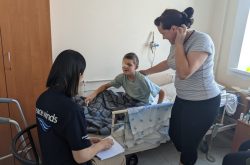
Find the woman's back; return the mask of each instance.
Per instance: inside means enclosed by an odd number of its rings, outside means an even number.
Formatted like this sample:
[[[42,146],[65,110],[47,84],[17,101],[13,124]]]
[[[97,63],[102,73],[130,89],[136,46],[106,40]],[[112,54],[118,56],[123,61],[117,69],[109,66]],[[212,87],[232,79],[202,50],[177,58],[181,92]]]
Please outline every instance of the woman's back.
[[[86,148],[90,146],[89,140],[83,138],[87,136],[86,128],[83,127],[87,126],[83,117],[80,113],[79,108],[73,101],[62,92],[54,89],[47,89],[38,99],[36,105],[36,114],[38,126],[38,131],[40,144],[42,152],[43,162],[45,164],[54,164],[55,162],[58,164],[78,164],[73,160],[72,149],[77,150],[82,147]]]

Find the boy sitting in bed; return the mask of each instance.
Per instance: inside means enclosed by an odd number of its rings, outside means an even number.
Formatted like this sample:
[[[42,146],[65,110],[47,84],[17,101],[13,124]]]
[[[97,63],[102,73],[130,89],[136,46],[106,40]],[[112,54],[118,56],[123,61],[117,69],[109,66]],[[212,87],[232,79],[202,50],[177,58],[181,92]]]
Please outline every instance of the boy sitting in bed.
[[[101,86],[96,90],[85,98],[85,103],[87,104],[90,102],[100,93],[111,87],[113,87],[118,88],[122,86],[125,91],[125,97],[124,95],[125,100],[131,100],[132,99],[135,105],[130,105],[133,106],[137,106],[151,104],[154,102],[154,97],[158,95],[159,94],[158,104],[162,102],[164,98],[164,91],[157,85],[151,81],[145,76],[135,70],[137,69],[139,64],[139,60],[136,54],[134,53],[128,53],[123,57],[122,66],[123,73],[122,73],[115,77],[116,78],[109,83],[108,83]]]

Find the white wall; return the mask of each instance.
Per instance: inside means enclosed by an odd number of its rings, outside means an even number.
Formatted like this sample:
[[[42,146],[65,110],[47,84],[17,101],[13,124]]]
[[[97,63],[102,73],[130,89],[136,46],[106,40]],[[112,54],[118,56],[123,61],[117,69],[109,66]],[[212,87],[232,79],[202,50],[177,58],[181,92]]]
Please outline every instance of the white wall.
[[[166,58],[168,55],[170,45],[165,39],[164,42],[153,23],[154,19],[162,13],[167,8],[175,8],[182,11],[187,7],[191,6],[195,9],[194,18],[195,19],[193,27],[195,29],[213,34],[211,30],[214,13],[214,8],[217,1],[213,0],[154,0],[107,0],[103,1],[99,0],[93,0],[89,1],[85,0],[51,0],[51,19],[52,37],[53,59],[56,57],[59,52],[65,49],[73,49],[82,53],[87,61],[87,68],[85,74],[87,80],[113,79],[115,75],[121,72],[121,65],[122,57],[127,53],[131,51],[137,53],[140,59],[140,69],[150,67],[150,60],[152,56],[148,47],[145,46],[149,41],[152,36],[149,36],[150,32],[154,30],[155,36],[155,41],[161,45],[156,52],[155,64]]]

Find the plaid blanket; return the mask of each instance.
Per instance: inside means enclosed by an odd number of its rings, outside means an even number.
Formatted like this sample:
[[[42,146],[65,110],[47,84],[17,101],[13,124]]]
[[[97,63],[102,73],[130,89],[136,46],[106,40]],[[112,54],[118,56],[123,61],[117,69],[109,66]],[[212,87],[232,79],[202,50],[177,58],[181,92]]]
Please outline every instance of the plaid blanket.
[[[82,110],[82,115],[84,115],[88,125],[86,130],[90,133],[98,134],[103,135],[109,135],[111,131],[112,115],[112,111],[124,109],[131,107],[143,106],[145,103],[139,101],[132,98],[125,93],[123,92],[115,92],[111,90],[105,90],[105,91],[101,93],[87,106],[86,105],[84,99],[86,98],[79,96],[77,96],[72,99],[81,106]]]

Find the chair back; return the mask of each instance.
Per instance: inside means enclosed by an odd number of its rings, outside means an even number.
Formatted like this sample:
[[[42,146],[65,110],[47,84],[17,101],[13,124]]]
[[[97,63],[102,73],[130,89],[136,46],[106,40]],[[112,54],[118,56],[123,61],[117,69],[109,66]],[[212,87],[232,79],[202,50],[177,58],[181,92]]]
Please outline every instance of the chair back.
[[[12,145],[11,150],[12,148],[12,153],[14,156],[21,164],[26,165],[40,165],[41,163],[40,159],[38,155],[36,147],[32,136],[32,132],[31,132],[33,129],[34,131],[37,126],[38,125],[34,124],[30,126],[18,133],[17,134],[12,141]]]

